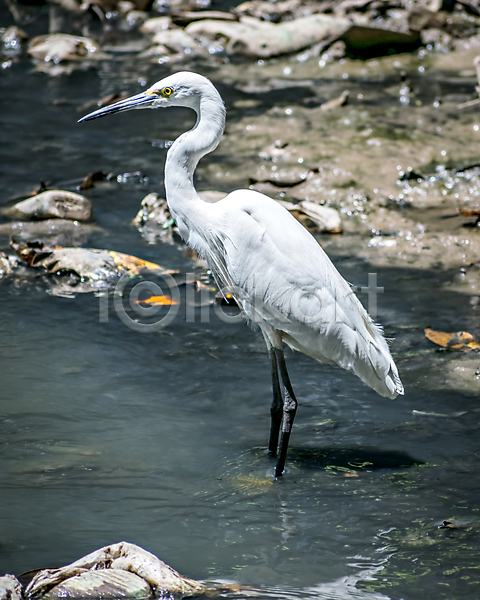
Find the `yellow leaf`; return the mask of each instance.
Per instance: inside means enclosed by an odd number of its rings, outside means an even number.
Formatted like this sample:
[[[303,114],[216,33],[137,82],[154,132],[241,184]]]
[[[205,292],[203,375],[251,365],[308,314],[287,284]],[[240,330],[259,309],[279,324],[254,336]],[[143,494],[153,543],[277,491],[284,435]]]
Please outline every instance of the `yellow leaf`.
[[[426,328],[425,333],[426,338],[438,345],[446,348],[463,351],[480,350],[480,342],[473,337],[470,333],[464,331],[449,333],[445,332],[441,332]]]
[[[139,258],[134,256],[114,251],[109,251],[110,256],[112,256],[115,264],[126,269],[133,274],[137,275],[143,270],[166,273],[173,273],[173,271],[168,271],[162,266]]]
[[[164,305],[165,306],[173,305],[177,305],[177,302],[173,301],[171,297],[163,295],[158,296],[152,296],[148,298],[135,301],[138,305],[142,303],[147,304],[154,306]]]

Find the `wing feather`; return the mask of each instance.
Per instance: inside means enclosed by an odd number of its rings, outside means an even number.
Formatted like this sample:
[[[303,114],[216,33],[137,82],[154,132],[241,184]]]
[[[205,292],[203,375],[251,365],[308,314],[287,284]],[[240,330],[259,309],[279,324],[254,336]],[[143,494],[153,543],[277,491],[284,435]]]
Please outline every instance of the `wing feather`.
[[[204,250],[207,259],[223,284],[231,292],[250,320],[259,325],[266,337],[275,337],[274,332],[279,331],[287,344],[321,362],[335,364],[352,371],[381,395],[393,397],[404,392],[397,371],[380,327],[374,323],[352,290],[314,238],[288,211],[266,196],[247,190],[238,190],[214,205],[216,227],[205,241]]]

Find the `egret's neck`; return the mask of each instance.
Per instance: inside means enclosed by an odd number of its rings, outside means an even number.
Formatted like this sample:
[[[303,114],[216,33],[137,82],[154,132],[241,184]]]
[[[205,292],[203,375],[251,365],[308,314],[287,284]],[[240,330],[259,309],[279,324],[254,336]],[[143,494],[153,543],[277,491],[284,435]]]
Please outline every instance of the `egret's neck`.
[[[193,129],[181,135],[174,143],[168,152],[165,168],[165,184],[167,201],[172,215],[183,238],[187,240],[191,231],[198,231],[202,223],[202,216],[206,210],[205,204],[199,197],[194,187],[193,178],[194,172],[199,160],[206,154],[214,150],[218,144],[223,134],[225,122],[225,109],[221,97],[213,86],[204,93],[192,107],[197,113],[197,122]]]

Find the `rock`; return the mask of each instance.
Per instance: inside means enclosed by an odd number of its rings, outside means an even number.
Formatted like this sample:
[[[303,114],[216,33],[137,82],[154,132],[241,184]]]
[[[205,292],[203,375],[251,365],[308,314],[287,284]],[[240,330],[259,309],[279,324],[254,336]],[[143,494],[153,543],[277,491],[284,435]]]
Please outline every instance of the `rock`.
[[[193,22],[208,19],[228,21],[238,21],[238,16],[232,13],[210,10],[204,10],[200,11],[188,11],[172,12],[172,20],[175,25],[186,27],[185,26]]]
[[[227,49],[227,53],[257,59],[266,59],[277,56],[289,54],[300,51],[323,42],[326,46],[338,40],[343,40],[348,48],[359,51],[373,48],[400,51],[412,50],[420,45],[420,32],[401,32],[386,28],[372,27],[361,24],[354,24],[349,18],[320,14],[314,14],[277,24],[249,17],[243,17],[238,24],[232,23],[230,28],[221,28],[214,22],[204,22],[204,28],[189,29],[193,24],[187,28],[190,34],[202,32],[211,36],[214,30],[230,39]],[[257,34],[260,28],[262,35]]]
[[[360,25],[354,25],[343,33],[339,38],[345,42],[347,47],[353,50],[359,51],[376,48],[378,52],[382,48],[389,52],[393,49],[396,52],[404,52],[411,51],[417,48],[422,44],[419,32],[405,32],[397,31],[386,28],[372,27]]]
[[[67,579],[50,590],[42,597],[46,600],[58,600],[67,598],[76,599],[85,599],[93,596],[106,600],[115,600],[119,598],[127,598],[142,599],[153,598],[153,590],[149,583],[137,575],[124,570],[114,569],[104,570],[94,571],[89,570],[85,572]]]
[[[91,220],[92,214],[92,207],[90,201],[82,195],[67,191],[59,190],[49,190],[20,202],[12,206],[3,209],[2,214],[13,219],[36,220],[43,220],[53,218],[67,219],[85,222]]]
[[[231,54],[236,54],[251,58],[268,58],[297,52],[326,40],[336,39],[352,26],[348,19],[333,17],[329,15],[317,14],[286,22],[276,25],[269,23],[264,23],[262,30],[262,35],[258,35],[258,31],[254,28],[242,34],[238,33],[235,38],[230,40],[226,51]]]
[[[141,208],[132,222],[139,230],[148,243],[156,243],[158,240],[163,241],[171,241],[173,233],[176,232],[176,227],[168,206],[166,199],[162,198],[156,193],[149,193],[142,201]],[[206,202],[215,202],[223,198],[226,194],[222,192],[214,190],[205,191],[199,192],[199,196]]]
[[[15,576],[10,574],[6,574],[6,575],[0,578],[0,600],[23,600],[22,590],[22,586]]]
[[[197,45],[196,41],[187,33],[180,29],[174,29],[170,30],[161,30],[156,32],[151,42],[155,45],[160,45],[166,47],[170,52],[179,53],[183,52],[187,49],[195,48]]]
[[[133,256],[109,250],[101,249],[66,247],[49,247],[38,241],[34,242],[22,243],[12,238],[11,246],[21,260],[31,267],[40,268],[50,274],[75,273],[80,280],[90,279],[94,282],[107,282],[115,281],[127,272],[132,276],[138,275],[143,271],[147,271],[162,274],[171,272],[158,265]]]
[[[297,204],[293,204],[289,202],[279,201],[281,205],[288,209],[296,219],[304,225],[307,229],[313,233],[341,233],[343,230],[340,213],[336,209],[308,201],[302,201]]]
[[[13,273],[13,272],[18,265],[18,259],[14,256],[8,255],[3,252],[0,252],[0,279]],[[0,592],[0,600],[2,600],[1,590]]]
[[[57,33],[55,34],[37,36],[31,40],[28,46],[28,53],[36,59],[46,62],[52,62],[56,64],[63,61],[74,61],[106,58],[106,55],[101,52],[96,42],[89,38]]]
[[[16,26],[11,26],[6,29],[2,32],[1,38],[3,45],[3,50],[7,53],[12,53],[14,54],[20,52],[23,43],[27,40],[29,36],[22,30]]]
[[[171,18],[167,16],[163,16],[161,17],[157,17],[146,20],[140,27],[140,31],[145,34],[154,34],[160,31],[164,31],[169,29],[171,25]]]
[[[27,597],[35,597],[59,598],[61,595],[49,595],[61,586],[68,591],[71,585],[73,590],[83,589],[85,598],[85,582],[80,580],[86,572],[90,575],[86,579],[96,586],[90,588],[88,597],[105,597],[99,592],[105,590],[111,590],[116,586],[127,586],[127,597],[133,597],[132,588],[139,590],[139,577],[150,589],[150,597],[155,590],[155,597],[169,597],[173,596],[181,598],[188,596],[199,596],[208,592],[209,588],[199,582],[184,577],[155,556],[143,549],[127,542],[119,542],[102,548],[64,567],[57,569],[46,569],[39,572],[32,580],[25,591]],[[70,584],[72,577],[77,580]],[[131,574],[135,574],[135,578],[129,578]],[[126,571],[130,574],[124,577]],[[97,574],[92,578],[92,572]]]
[[[40,239],[47,240],[52,245],[58,245],[69,246],[78,245],[85,242],[92,233],[97,232],[105,232],[99,227],[91,224],[87,224],[63,219],[49,219],[44,221],[18,222],[0,224],[0,235],[14,236],[19,240],[26,241],[34,239]]]
[[[131,28],[135,28],[146,22],[148,16],[147,12],[135,10],[130,10],[126,15],[126,21]]]
[[[185,31],[191,36],[195,38],[205,38],[209,40],[216,41],[223,39],[228,41],[232,41],[250,35],[252,31],[257,30],[263,26],[269,27],[270,23],[263,23],[258,20],[258,26],[255,30],[252,25],[244,22],[236,22],[213,20],[208,19],[192,23],[185,28]]]
[[[225,197],[227,194],[224,192],[216,190],[204,190],[206,191],[202,191],[198,192],[198,193],[200,197],[203,201],[213,203],[218,201]]]
[[[263,0],[249,0],[244,2],[233,9],[236,14],[242,16],[246,15],[271,22],[276,23],[285,18],[294,15],[301,5],[301,0],[285,0],[278,2],[270,2]]]
[[[173,218],[170,213],[166,199],[160,197],[157,193],[154,192],[147,195],[141,202],[141,208],[134,219],[133,224],[138,227],[142,227],[146,225],[155,226],[167,232],[174,224]]]

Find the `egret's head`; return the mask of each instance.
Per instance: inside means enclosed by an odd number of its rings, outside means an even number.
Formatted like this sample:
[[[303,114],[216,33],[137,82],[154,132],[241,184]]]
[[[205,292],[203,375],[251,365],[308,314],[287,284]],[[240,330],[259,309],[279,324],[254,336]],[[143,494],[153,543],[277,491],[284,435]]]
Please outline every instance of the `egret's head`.
[[[180,72],[169,76],[151,86],[146,91],[95,111],[81,118],[78,122],[94,119],[107,115],[134,109],[147,108],[163,108],[171,106],[182,106],[197,109],[200,102],[201,97],[213,93],[218,94],[213,85],[206,77],[190,72]]]

